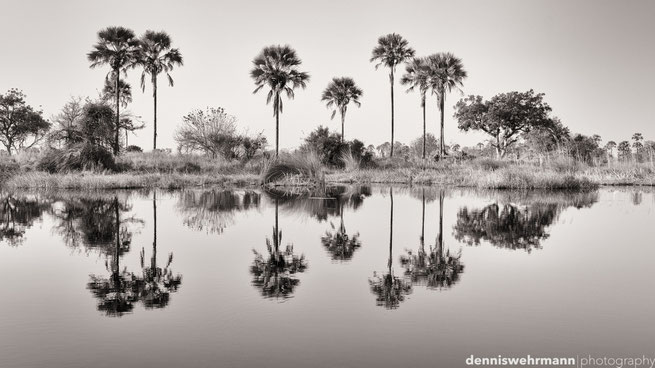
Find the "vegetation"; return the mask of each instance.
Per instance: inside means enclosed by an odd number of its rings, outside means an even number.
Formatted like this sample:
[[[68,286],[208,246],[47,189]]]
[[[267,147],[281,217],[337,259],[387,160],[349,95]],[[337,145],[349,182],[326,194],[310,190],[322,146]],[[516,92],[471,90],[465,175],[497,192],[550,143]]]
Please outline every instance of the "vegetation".
[[[145,92],[145,80],[148,75],[152,84],[153,92],[153,150],[157,150],[157,82],[159,74],[165,73],[171,87],[174,83],[170,73],[175,66],[181,66],[183,63],[183,59],[179,49],[170,47],[172,46],[171,37],[165,32],[157,32],[149,30],[140,38],[137,63],[144,68],[141,77],[141,87]]]
[[[357,106],[362,106],[359,100],[364,92],[355,85],[354,79],[344,77],[342,78],[334,78],[323,92],[321,100],[325,102],[328,108],[334,108],[331,117],[332,120],[338,111],[341,118],[341,141],[343,142],[345,135],[344,129],[345,117],[348,105],[352,102]]]
[[[394,84],[396,67],[400,64],[405,62],[414,56],[415,52],[409,45],[407,40],[397,34],[393,33],[385,36],[381,36],[378,40],[377,46],[373,49],[370,61],[376,63],[375,68],[382,66],[388,67],[391,70],[389,75],[391,88],[391,142],[394,142]],[[390,157],[393,157],[394,147],[391,145]]]
[[[395,33],[380,37],[370,59],[375,65],[389,68],[391,95],[391,141],[374,146],[358,139],[345,140],[345,118],[350,103],[359,106],[363,92],[350,77],[333,78],[321,95],[321,101],[341,118],[341,133],[333,132],[322,125],[311,131],[297,149],[279,154],[279,120],[283,109],[282,94],[293,100],[296,89],[306,87],[310,75],[301,69],[301,60],[291,46],[267,46],[254,59],[250,74],[258,91],[267,88],[267,104],[272,104],[276,124],[275,153],[266,151],[267,140],[262,133],[252,135],[239,128],[237,118],[221,108],[195,109],[182,118],[176,130],[177,153],[157,149],[157,83],[159,74],[165,74],[172,86],[171,71],[183,62],[180,51],[172,46],[171,37],[165,32],[146,31],[140,38],[125,27],[109,27],[98,32],[98,39],[88,56],[92,68],[103,66],[110,67],[99,98],[73,97],[49,121],[27,103],[21,90],[11,89],[0,97],[0,141],[5,146],[6,156],[0,156],[0,183],[9,188],[90,188],[179,187],[213,185],[285,185],[319,187],[332,182],[430,184],[509,189],[586,189],[600,184],[621,185],[653,185],[655,181],[655,143],[636,131],[628,140],[604,142],[599,135],[573,134],[561,120],[554,116],[544,94],[534,91],[501,93],[485,101],[482,96],[470,95],[456,103],[454,116],[461,131],[484,131],[491,139],[468,148],[444,139],[444,110],[446,95],[454,90],[460,90],[467,75],[462,60],[445,51],[419,58],[403,37]],[[407,63],[401,82],[410,91],[418,91],[423,115],[422,135],[407,144],[394,140],[394,90],[396,67]],[[122,78],[130,68],[142,67],[141,88],[145,88],[147,77],[153,86],[153,150],[148,152],[128,143],[128,134],[144,127],[138,117],[125,110],[132,99],[131,85]],[[440,138],[427,131],[426,108],[428,90],[436,97],[440,114]],[[344,236],[337,234],[334,238],[339,243]]]
[[[253,61],[254,66],[251,72],[251,76],[254,80],[256,87],[253,93],[255,93],[267,86],[270,90],[267,96],[267,104],[273,102],[273,111],[276,122],[276,150],[275,152],[276,158],[279,154],[279,114],[283,112],[283,105],[281,96],[284,92],[290,100],[294,98],[294,89],[300,87],[304,89],[309,79],[309,74],[297,69],[301,64],[301,59],[297,56],[296,51],[289,46],[278,46],[273,46],[265,47],[261,52]]]

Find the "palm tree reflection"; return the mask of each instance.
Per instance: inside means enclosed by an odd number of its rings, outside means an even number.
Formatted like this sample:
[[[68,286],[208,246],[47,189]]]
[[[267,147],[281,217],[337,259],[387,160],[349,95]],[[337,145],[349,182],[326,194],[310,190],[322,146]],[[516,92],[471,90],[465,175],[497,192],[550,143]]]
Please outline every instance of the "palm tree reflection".
[[[376,297],[376,304],[387,309],[394,309],[398,308],[401,302],[405,300],[405,296],[412,292],[412,287],[411,282],[403,278],[398,277],[393,274],[392,263],[393,255],[393,193],[392,188],[389,189],[390,199],[390,229],[389,256],[387,264],[387,273],[380,275],[374,272],[373,277],[368,281],[372,292]]]
[[[439,231],[435,246],[430,245],[429,252],[426,252],[424,242],[425,197],[422,198],[423,206],[422,225],[420,247],[415,255],[411,250],[407,250],[407,255],[400,258],[401,265],[405,268],[405,275],[409,277],[414,285],[424,285],[431,289],[440,289],[449,288],[459,280],[459,276],[464,270],[464,266],[461,262],[461,251],[455,255],[451,254],[449,249],[444,252],[443,229],[443,213],[444,191],[440,189],[439,196]]]
[[[195,191],[187,191],[181,194],[178,207],[184,218],[184,224],[194,230],[220,234],[230,225],[234,222],[234,216],[236,212],[242,211],[246,211],[252,208],[259,208],[261,194],[251,190],[242,191],[226,190],[207,190],[199,193]]]
[[[293,245],[289,244],[281,251],[282,233],[279,229],[278,222],[279,200],[275,197],[275,226],[273,227],[272,240],[268,238],[266,240],[268,254],[264,255],[254,250],[255,258],[251,266],[250,270],[253,277],[252,285],[261,291],[263,298],[285,299],[290,298],[295,288],[299,285],[300,281],[296,278],[296,274],[306,271],[307,263],[303,255],[298,256],[294,254]]]
[[[139,280],[133,273],[129,272],[126,269],[120,270],[120,256],[125,252],[129,251],[131,241],[131,237],[127,237],[120,235],[127,233],[121,225],[119,199],[115,196],[111,206],[114,211],[114,221],[109,222],[113,227],[114,243],[110,252],[112,255],[112,260],[111,265],[106,261],[106,268],[110,273],[109,277],[90,275],[91,280],[86,286],[98,300],[97,305],[97,310],[104,312],[108,316],[121,316],[132,311],[134,304],[138,299],[139,289]]]
[[[332,231],[327,230],[324,236],[321,237],[321,241],[331,255],[333,261],[347,261],[351,259],[356,249],[361,248],[361,242],[359,239],[359,233],[356,233],[351,236],[349,236],[346,230],[343,217],[344,207],[343,202],[339,202],[340,222],[338,229],[335,227],[334,223],[330,223]]]
[[[163,269],[157,266],[157,213],[156,190],[153,194],[153,251],[149,266],[145,266],[145,251],[143,247],[140,256],[140,262],[142,270],[142,278],[139,283],[139,297],[147,309],[156,308],[162,308],[169,304],[169,293],[177,291],[182,281],[181,275],[174,275],[170,268],[173,258],[173,253],[170,253],[166,265]]]

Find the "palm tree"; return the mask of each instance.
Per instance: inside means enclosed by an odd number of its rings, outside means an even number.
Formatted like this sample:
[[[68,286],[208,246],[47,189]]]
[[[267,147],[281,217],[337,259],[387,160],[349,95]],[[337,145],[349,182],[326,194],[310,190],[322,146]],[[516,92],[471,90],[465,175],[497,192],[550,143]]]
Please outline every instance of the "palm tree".
[[[362,106],[359,100],[363,93],[363,91],[359,88],[358,88],[352,78],[343,77],[341,78],[335,78],[331,81],[323,92],[321,100],[326,102],[326,107],[329,108],[334,107],[331,117],[333,120],[338,110],[341,117],[341,142],[344,142],[344,125],[347,106],[351,101],[358,107]]]
[[[87,54],[87,58],[91,63],[90,67],[93,68],[105,65],[110,66],[111,70],[107,75],[106,79],[114,76],[116,86],[115,90],[116,96],[115,101],[116,105],[114,154],[118,154],[120,149],[119,137],[120,123],[120,73],[125,74],[128,68],[134,67],[137,59],[138,48],[139,42],[132,30],[122,27],[108,27],[98,32],[98,42],[93,46],[93,50]]]
[[[426,159],[426,95],[429,88],[429,70],[427,66],[427,60],[424,58],[413,58],[406,67],[406,73],[401,80],[401,84],[405,85],[409,85],[408,92],[418,89],[421,99],[421,104],[423,119],[423,143],[422,158]]]
[[[326,234],[321,238],[321,242],[332,256],[332,261],[346,261],[350,260],[357,249],[361,247],[361,242],[359,239],[359,232],[351,236],[347,233],[343,218],[344,206],[344,201],[339,200],[340,224],[338,230],[332,222],[330,224],[332,231],[326,231]]]
[[[377,62],[375,69],[382,65],[387,67],[391,70],[389,75],[391,87],[391,139],[392,145],[389,157],[393,157],[394,127],[394,78],[396,66],[406,61],[414,56],[415,52],[412,48],[408,46],[408,41],[398,34],[393,33],[385,36],[381,36],[378,40],[378,45],[373,49],[372,53],[371,62]]]
[[[169,73],[174,67],[183,65],[183,58],[178,48],[171,48],[172,41],[170,36],[165,31],[157,32],[149,30],[140,38],[138,62],[143,68],[141,79],[141,88],[145,91],[145,81],[146,75],[150,75],[151,82],[153,87],[153,100],[154,104],[153,127],[154,131],[153,136],[153,150],[157,150],[157,78],[160,73],[165,73],[168,79],[170,87],[174,84],[173,80]]]
[[[276,158],[279,153],[279,114],[283,112],[283,106],[281,95],[284,91],[289,99],[294,99],[294,89],[300,87],[304,89],[309,79],[309,74],[297,69],[301,64],[301,59],[297,56],[296,51],[289,46],[274,45],[266,47],[253,60],[254,67],[251,71],[251,76],[254,80],[256,88],[252,93],[256,93],[267,85],[270,89],[267,98],[267,105],[273,100],[273,111],[276,121]]]
[[[463,67],[462,61],[451,53],[437,53],[428,57],[429,79],[429,84],[433,94],[437,96],[440,115],[440,155],[442,156],[446,154],[444,135],[444,110],[446,94],[450,92],[454,89],[460,90],[463,85],[463,80],[467,77],[467,73]]]

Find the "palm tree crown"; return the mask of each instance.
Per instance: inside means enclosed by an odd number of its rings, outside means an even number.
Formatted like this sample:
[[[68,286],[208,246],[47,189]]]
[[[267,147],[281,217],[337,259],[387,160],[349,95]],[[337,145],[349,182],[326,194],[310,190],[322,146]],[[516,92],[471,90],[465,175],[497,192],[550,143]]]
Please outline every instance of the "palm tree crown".
[[[160,73],[165,73],[170,86],[173,86],[174,82],[170,74],[174,67],[183,65],[183,58],[178,48],[171,48],[172,43],[171,38],[165,31],[157,32],[149,30],[140,38],[140,43],[138,60],[138,64],[144,68],[141,77],[141,88],[145,91],[145,85],[146,75],[150,75],[151,82],[153,86],[154,116],[153,123],[154,132],[153,137],[153,149],[156,149],[157,133],[157,78]]]
[[[462,60],[451,53],[438,53],[430,56],[427,59],[429,71],[429,84],[433,94],[436,95],[439,101],[439,106],[441,121],[441,131],[440,152],[441,156],[445,155],[444,128],[444,115],[445,95],[455,89],[460,90],[463,85],[463,80],[467,77],[467,73],[464,69]]]
[[[379,37],[378,41],[378,45],[373,49],[372,53],[371,62],[377,62],[376,69],[382,65],[391,68],[393,71],[397,65],[406,61],[414,56],[415,52],[409,45],[407,40],[404,39],[401,35],[394,33]]]
[[[414,56],[415,52],[408,44],[408,41],[398,34],[393,33],[385,36],[381,36],[378,40],[378,45],[373,49],[370,61],[376,63],[376,69],[382,65],[390,68],[390,73],[389,75],[391,87],[391,140],[392,144],[391,149],[390,156],[393,157],[394,127],[394,77],[396,66],[408,60]]]
[[[323,92],[321,100],[326,102],[326,108],[334,108],[330,119],[334,119],[337,111],[341,114],[342,124],[341,140],[344,141],[344,122],[348,104],[353,103],[358,107],[362,106],[359,100],[363,94],[363,91],[357,87],[353,79],[346,77],[335,78],[331,81]]]
[[[120,81],[120,73],[126,73],[127,69],[135,66],[137,59],[139,42],[132,30],[122,27],[108,27],[98,32],[98,42],[93,46],[93,50],[87,54],[87,58],[91,63],[90,67],[94,68],[105,65],[110,66],[111,70],[107,75],[106,79],[110,79],[110,75],[115,77],[116,88],[115,89],[116,96],[115,100],[116,104],[114,155],[118,153],[120,148],[119,143],[120,89],[119,85]]]
[[[267,85],[270,89],[267,98],[267,105],[273,100],[273,112],[276,119],[276,157],[279,151],[279,115],[283,110],[283,104],[281,99],[281,95],[284,91],[289,99],[294,99],[294,89],[300,87],[304,89],[309,79],[309,74],[298,69],[301,64],[301,60],[297,55],[295,50],[289,46],[274,45],[266,47],[253,60],[253,68],[250,73],[255,82],[256,88],[252,93],[256,93]]]

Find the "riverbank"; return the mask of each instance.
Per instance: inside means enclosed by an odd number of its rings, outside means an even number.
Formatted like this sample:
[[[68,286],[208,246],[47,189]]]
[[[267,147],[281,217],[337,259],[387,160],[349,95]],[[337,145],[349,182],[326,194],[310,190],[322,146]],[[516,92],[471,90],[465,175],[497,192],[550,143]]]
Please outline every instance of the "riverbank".
[[[458,161],[451,159],[435,162],[429,162],[395,159],[377,159],[367,168],[357,168],[359,164],[347,165],[345,169],[327,168],[314,157],[283,156],[280,161],[282,169],[273,168],[275,164],[260,157],[245,163],[237,161],[227,161],[192,155],[174,155],[162,153],[129,153],[117,157],[118,172],[73,171],[65,173],[50,173],[40,170],[36,158],[28,156],[0,159],[0,187],[11,190],[28,189],[86,189],[177,188],[218,186],[225,187],[254,187],[262,184],[262,178],[273,175],[275,182],[266,185],[281,185],[304,186],[320,184],[324,180],[326,184],[377,184],[432,185],[489,189],[587,189],[602,185],[655,186],[655,168],[651,163],[613,162],[609,165],[591,166],[566,158],[555,158],[541,163],[520,161],[498,160],[484,158]]]
[[[655,173],[651,170],[629,170],[589,168],[585,170],[571,171],[567,170],[561,171],[550,168],[535,168],[531,166],[513,165],[497,168],[478,167],[466,164],[440,168],[406,168],[370,169],[349,171],[335,170],[325,172],[325,184],[384,184],[431,185],[493,189],[567,189],[574,190],[595,188],[600,185],[626,185],[651,186],[655,185]],[[261,175],[254,173],[242,172],[223,173],[135,172],[113,173],[81,172],[55,174],[33,171],[31,172],[16,172],[6,178],[0,187],[11,190],[24,189],[114,189],[159,188],[176,189],[180,188],[217,186],[226,187],[249,187],[261,185]],[[290,177],[280,183],[295,185],[306,185],[313,181]]]

